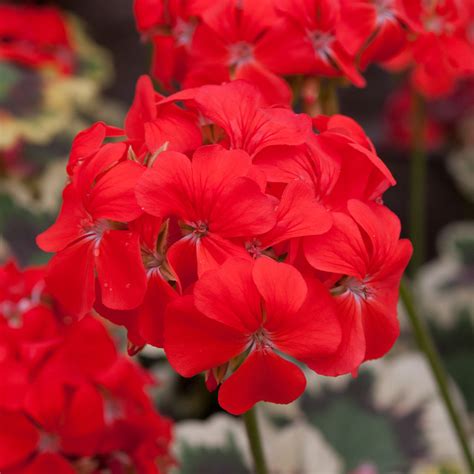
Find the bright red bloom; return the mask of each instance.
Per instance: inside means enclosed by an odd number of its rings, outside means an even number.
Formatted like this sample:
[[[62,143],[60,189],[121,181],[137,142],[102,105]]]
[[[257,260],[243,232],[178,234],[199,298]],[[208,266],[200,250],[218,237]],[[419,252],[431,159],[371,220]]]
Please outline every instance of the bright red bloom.
[[[23,274],[11,263],[0,269],[1,281],[0,307],[9,310],[0,316],[0,469],[7,474],[58,472],[63,473],[76,473],[85,463],[95,470],[110,469],[114,472],[129,470],[157,474],[166,472],[171,460],[168,449],[171,438],[171,423],[156,413],[144,389],[152,382],[148,375],[130,361],[117,353],[113,340],[99,321],[89,316],[71,325],[64,316],[54,310],[55,306],[41,276],[45,269],[26,270]]]
[[[291,100],[291,91],[284,79],[276,74],[277,63],[285,63],[287,59],[282,53],[288,49],[278,51],[272,43],[275,26],[278,21],[272,0],[222,0],[201,14],[202,21],[197,27],[191,44],[188,70],[183,82],[183,87],[192,87],[208,84],[217,84],[231,80],[242,79],[249,81],[259,89],[268,104],[289,104]]]
[[[338,38],[351,55],[360,54],[359,64],[364,70],[370,63],[390,60],[407,45],[407,27],[404,21],[404,12],[400,5],[398,0],[341,0],[341,16],[343,20],[338,30]]]
[[[338,375],[356,370],[363,361],[381,357],[391,348],[399,333],[399,324],[397,318],[398,286],[404,270],[411,256],[412,250],[411,244],[406,240],[399,240],[400,230],[400,223],[397,217],[384,207],[377,204],[365,204],[355,199],[348,202],[349,215],[334,212],[334,225],[327,235],[307,238],[305,242],[305,254],[310,264],[316,269],[334,274],[336,282],[331,289],[336,301],[342,329],[342,340],[337,353],[328,357],[317,357],[308,363],[311,368],[326,375]]]
[[[151,72],[153,76],[159,80],[166,89],[173,89],[174,81],[181,82],[187,70],[189,52],[194,32],[200,16],[209,8],[214,6],[215,2],[211,0],[134,0],[134,12],[138,30],[146,37],[150,37],[154,48]]]
[[[237,243],[237,239],[250,235],[263,233],[271,229],[275,223],[274,206],[272,202],[260,189],[258,183],[249,177],[252,171],[251,160],[246,152],[234,150],[228,151],[217,145],[198,149],[193,156],[192,162],[187,156],[173,152],[164,152],[157,157],[152,168],[146,172],[137,185],[137,199],[144,210],[150,214],[164,219],[170,217],[178,219],[184,236],[171,246],[168,253],[169,264],[180,274],[181,262],[188,267],[187,276],[201,276],[206,270],[214,268],[224,262],[229,256],[247,256],[244,248]],[[185,254],[187,262],[181,260]]]
[[[71,74],[75,68],[73,47],[70,41],[65,20],[59,10],[51,7],[39,7],[4,5],[0,5],[0,59],[16,62],[31,67],[41,67],[56,66],[62,73]]]
[[[280,31],[274,34],[269,42],[270,49],[285,53],[284,60],[280,61],[280,57],[274,55],[275,60],[271,65],[277,74],[299,74],[335,77],[346,77],[358,87],[365,86],[365,81],[356,69],[355,54],[346,43],[347,37],[343,35],[348,31],[342,26],[345,20],[342,15],[340,2],[331,0],[275,0],[274,4],[279,15],[286,20],[281,26]]]
[[[145,277],[139,249],[138,235],[128,230],[122,223],[128,223],[143,214],[134,197],[134,186],[145,168],[134,162],[125,159],[126,146],[122,143],[104,145],[98,152],[80,167],[72,182],[65,189],[63,195],[63,206],[55,224],[37,238],[38,245],[44,250],[57,252],[49,264],[47,279],[51,291],[67,310],[78,316],[82,316],[92,308],[95,296],[95,271],[102,289],[103,301],[108,307],[118,309],[128,309],[138,306],[142,301],[146,288]]]
[[[238,259],[230,259],[217,270],[207,273],[197,282],[192,296],[185,296],[172,303],[168,308],[165,325],[165,348],[169,361],[180,374],[189,377],[200,372],[245,359],[233,374],[224,381],[219,393],[219,401],[222,407],[233,414],[241,414],[261,400],[287,404],[300,396],[305,387],[305,378],[298,366],[281,357],[279,352],[300,360],[334,352],[340,342],[340,330],[330,296],[321,284],[315,281],[306,282],[295,268],[266,258],[261,258],[253,263]]]
[[[389,68],[397,70],[404,69],[408,67],[412,68],[412,81],[415,88],[424,95],[430,98],[442,96],[450,92],[458,80],[474,76],[474,39],[470,31],[473,22],[472,11],[469,6],[469,2],[461,2],[454,0],[423,2],[413,2],[409,0],[401,0],[404,12],[404,20],[414,30],[415,34],[410,44],[396,57],[387,64]]]

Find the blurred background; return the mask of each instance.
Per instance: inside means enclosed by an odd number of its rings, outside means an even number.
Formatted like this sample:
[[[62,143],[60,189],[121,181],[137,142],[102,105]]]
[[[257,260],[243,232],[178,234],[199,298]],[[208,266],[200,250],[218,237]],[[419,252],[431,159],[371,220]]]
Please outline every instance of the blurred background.
[[[133,98],[136,79],[149,70],[150,47],[141,41],[134,22],[131,1],[62,0],[48,3],[67,10],[76,41],[80,67],[67,79],[41,75],[33,69],[14,69],[0,60],[0,262],[12,257],[23,265],[39,264],[48,260],[35,246],[35,236],[55,220],[65,179],[65,162],[74,134],[99,119],[119,127]],[[463,472],[455,438],[423,357],[417,352],[404,316],[401,311],[403,334],[390,356],[363,369],[358,378],[344,377],[332,380],[310,375],[309,390],[299,401],[284,407],[266,406],[262,416],[272,465],[277,465],[282,473],[322,473]],[[427,208],[427,258],[415,282],[416,293],[455,386],[458,404],[473,439],[474,398],[474,82],[463,82],[451,97],[429,103],[427,133],[429,146]],[[184,380],[169,370],[160,350],[146,348],[137,358],[162,380],[154,396],[161,411],[176,420],[176,449],[182,460],[181,473],[250,473],[245,433],[237,420],[220,412],[214,394],[208,394],[201,379]],[[374,142],[379,154],[397,179],[398,185],[386,193],[385,203],[400,216],[406,237],[409,193],[410,98],[402,80],[373,66],[366,75],[368,83],[366,89],[344,88],[339,91],[341,111],[357,120]]]

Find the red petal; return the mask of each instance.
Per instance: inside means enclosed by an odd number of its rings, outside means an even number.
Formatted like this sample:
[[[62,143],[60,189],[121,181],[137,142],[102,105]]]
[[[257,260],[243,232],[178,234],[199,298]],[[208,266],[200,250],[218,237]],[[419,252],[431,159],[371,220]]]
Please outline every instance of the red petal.
[[[112,309],[131,309],[137,307],[143,300],[146,290],[146,276],[141,257],[138,234],[128,231],[110,230],[105,232],[101,238],[96,259],[98,279],[102,289],[102,301],[104,305]]]
[[[91,310],[95,298],[94,277],[94,241],[87,239],[82,239],[56,254],[49,263],[46,278],[48,290],[61,304],[67,311],[78,317],[82,316]]]
[[[195,307],[191,296],[185,296],[176,300],[169,305],[166,312],[165,321],[164,348],[169,362],[178,373],[186,377],[191,377],[202,371],[207,370],[225,363],[245,350],[246,339],[241,333],[230,327],[208,318],[201,314]]]
[[[334,376],[350,373],[357,369],[364,359],[366,348],[365,337],[362,322],[363,315],[361,313],[359,305],[351,294],[346,294],[336,298],[337,309],[342,330],[342,338],[336,353],[328,356],[317,356],[304,360],[310,368],[323,375]]]
[[[260,325],[262,320],[260,303],[261,298],[252,278],[252,262],[240,259],[233,258],[228,260],[217,270],[206,273],[197,281],[194,290],[195,304],[197,309],[207,316],[244,334],[252,334]]]
[[[36,241],[39,247],[46,252],[55,252],[61,250],[85,233],[80,224],[82,220],[87,221],[89,217],[74,186],[71,184],[64,189],[63,196],[63,204],[59,215],[55,223],[47,230],[37,236]]]
[[[92,190],[88,204],[88,208],[95,219],[108,219],[123,222],[128,222],[137,218],[143,213],[141,209],[136,201],[134,188],[137,182],[146,169],[137,163],[130,161],[119,163],[119,164],[106,173],[97,183]]]
[[[357,224],[347,215],[340,213],[333,213],[334,224],[330,231],[321,236],[308,237],[304,239],[304,251],[309,263],[315,268],[323,271],[342,274],[343,275],[351,275],[362,278],[366,277],[367,263],[368,258],[367,251],[365,246]]]
[[[273,73],[262,65],[256,62],[250,62],[239,67],[236,72],[235,79],[240,79],[245,80],[257,87],[264,98],[266,105],[278,105],[287,106],[291,103],[292,97],[292,92],[287,82],[281,77]]]
[[[32,423],[22,414],[15,412],[10,412],[0,411],[0,469],[5,469],[20,463],[28,458],[33,453],[37,446],[39,439],[39,435],[38,431]]]
[[[144,141],[145,138],[144,123],[154,120],[157,115],[157,110],[156,105],[157,99],[157,95],[154,90],[152,82],[149,76],[143,75],[137,80],[136,89],[134,100],[125,119],[125,129],[128,137],[132,139]]]
[[[264,301],[266,314],[265,327],[271,327],[276,329],[283,320],[290,319],[298,312],[306,298],[308,291],[307,285],[299,272],[293,266],[283,263],[278,263],[271,259],[266,257],[262,257],[255,262],[252,273],[253,280],[258,290]]]
[[[45,452],[39,455],[32,461],[24,471],[24,474],[43,474],[47,473],[62,474],[77,474],[77,472],[67,460],[58,454],[50,453]]]
[[[73,393],[64,416],[64,425],[61,431],[62,436],[70,438],[76,438],[96,435],[105,428],[104,413],[104,401],[102,396],[96,387],[88,383],[83,383]]]
[[[220,406],[231,414],[239,415],[247,411],[260,401],[264,401],[282,404],[287,404],[293,401],[303,393],[306,385],[306,380],[302,371],[294,364],[278,356],[271,351],[267,352],[257,350],[252,352],[235,373],[228,378],[221,386],[218,397]]]
[[[265,247],[269,247],[286,240],[298,237],[308,236],[322,234],[328,231],[332,224],[332,214],[317,201],[312,190],[309,185],[302,181],[293,181],[286,186],[277,209],[277,224],[272,230],[260,238]]]
[[[172,214],[182,217],[186,217],[192,210],[189,209],[189,203],[192,202],[192,172],[191,163],[189,159],[186,155],[175,152],[163,152],[157,158],[152,168],[143,174],[136,187],[136,193],[138,202],[147,213],[159,217],[166,217]]]
[[[214,233],[226,238],[242,237],[250,235],[256,235],[261,234],[271,229],[275,224],[276,220],[273,201],[261,192],[257,183],[248,178],[236,178],[225,188],[218,194],[214,194],[215,201],[210,214],[209,221],[209,230]]]

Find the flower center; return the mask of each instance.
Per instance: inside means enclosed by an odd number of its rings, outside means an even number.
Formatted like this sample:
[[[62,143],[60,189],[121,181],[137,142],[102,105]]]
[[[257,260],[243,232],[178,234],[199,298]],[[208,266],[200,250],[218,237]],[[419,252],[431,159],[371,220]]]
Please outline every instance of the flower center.
[[[59,447],[59,441],[56,435],[50,433],[42,432],[39,439],[38,450],[41,452],[54,452],[58,451]]]
[[[261,256],[263,252],[262,244],[261,243],[258,239],[255,238],[250,241],[245,242],[245,247],[247,251],[252,257],[253,258],[257,258]]]
[[[185,21],[181,18],[178,18],[175,27],[173,28],[173,32],[176,42],[177,46],[190,46],[194,32],[196,27],[195,23]]]
[[[393,11],[393,0],[375,0],[375,5],[377,17],[377,24],[379,25],[391,20],[395,18]]]
[[[334,37],[331,33],[319,31],[308,31],[307,35],[312,45],[316,55],[321,57],[322,59],[326,59],[330,56],[331,46],[332,42],[334,41]]]
[[[339,296],[349,291],[356,300],[366,300],[370,298],[372,293],[371,288],[367,285],[369,278],[367,275],[363,280],[350,276],[346,276],[339,281],[338,285],[331,290],[331,293],[336,296]]]
[[[229,67],[238,67],[248,63],[253,60],[253,47],[251,44],[244,42],[238,42],[230,45],[229,50]]]
[[[252,345],[258,350],[264,350],[268,348],[271,348],[272,346],[268,333],[264,327],[260,327],[256,332],[252,334],[251,339]]]

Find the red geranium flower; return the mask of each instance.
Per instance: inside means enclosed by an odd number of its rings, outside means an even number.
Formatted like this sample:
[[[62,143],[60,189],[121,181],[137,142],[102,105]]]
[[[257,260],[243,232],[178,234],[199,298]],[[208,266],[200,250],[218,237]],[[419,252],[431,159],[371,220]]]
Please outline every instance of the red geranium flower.
[[[274,4],[279,15],[286,20],[277,31],[277,26],[268,44],[273,53],[271,66],[277,74],[296,74],[315,75],[333,77],[346,77],[356,86],[361,87],[365,85],[365,81],[356,69],[355,56],[351,47],[346,44],[347,38],[344,34],[348,31],[342,27],[345,20],[341,14],[341,6],[339,1],[325,0],[275,0]],[[357,35],[350,39],[357,40]],[[283,59],[279,54],[284,54]]]
[[[146,288],[144,272],[139,249],[138,235],[129,230],[121,223],[128,223],[143,214],[134,197],[134,186],[145,169],[137,163],[124,159],[127,147],[122,143],[104,145],[96,154],[80,167],[72,182],[65,189],[63,195],[63,205],[56,223],[37,238],[38,244],[43,250],[57,252],[49,264],[47,279],[51,291],[64,307],[75,315],[82,316],[92,308],[95,295],[95,272],[102,288],[103,300],[108,307],[118,309],[128,309],[138,306],[142,301]]]
[[[247,256],[245,249],[235,241],[248,235],[264,233],[275,225],[274,203],[260,190],[259,184],[250,177],[252,171],[251,160],[248,154],[242,151],[234,150],[228,151],[217,145],[199,148],[193,156],[192,162],[186,155],[173,152],[164,152],[158,156],[152,168],[146,172],[137,185],[137,199],[145,211],[152,215],[162,218],[173,217],[179,221],[183,232],[183,237],[173,244],[168,251],[168,258],[172,267],[181,275],[182,265],[186,267],[186,276],[181,283],[185,286],[208,270],[214,268],[224,262],[229,256]]]
[[[53,65],[66,74],[71,74],[75,68],[73,46],[70,41],[65,20],[60,11],[52,7],[39,7],[4,5],[0,5],[0,59],[12,61],[31,67],[45,67]]]
[[[363,361],[381,357],[391,348],[399,333],[399,324],[397,318],[398,286],[402,275],[411,256],[412,250],[410,242],[406,240],[399,240],[400,230],[400,223],[397,217],[383,206],[376,204],[367,204],[352,199],[348,204],[349,216],[342,213],[334,213],[334,226],[324,237],[318,236],[308,237],[305,242],[305,254],[310,264],[316,269],[334,274],[337,280],[331,291],[336,301],[342,329],[342,340],[337,352],[329,357],[317,357],[308,363],[311,368],[326,375],[338,375],[356,370]]]
[[[238,259],[229,259],[219,269],[203,275],[197,283],[192,296],[183,296],[168,307],[165,325],[165,350],[171,364],[182,375],[188,377],[203,371],[224,366],[235,367],[242,363],[223,383],[219,393],[219,401],[222,407],[233,414],[241,414],[261,400],[279,403],[288,403],[300,396],[306,386],[305,378],[300,367],[280,356],[281,352],[300,361],[320,355],[330,354],[336,350],[340,340],[340,329],[329,293],[318,281],[306,282],[295,268],[264,257],[252,263]],[[226,369],[218,371],[225,374]]]

